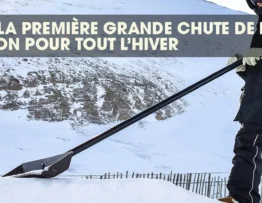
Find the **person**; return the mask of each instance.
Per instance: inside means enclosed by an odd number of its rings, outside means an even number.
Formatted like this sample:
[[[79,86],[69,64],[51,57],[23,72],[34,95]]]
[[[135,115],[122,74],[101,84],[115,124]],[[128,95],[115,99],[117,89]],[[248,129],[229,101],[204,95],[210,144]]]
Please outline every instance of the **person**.
[[[237,74],[243,79],[245,84],[243,90],[239,110],[234,120],[240,122],[241,127],[236,136],[234,148],[233,166],[230,173],[227,185],[229,192],[229,196],[217,200],[223,202],[232,203],[236,202],[241,203],[260,203],[259,185],[261,180],[262,166],[262,59],[262,35],[260,35],[260,22],[262,22],[262,1],[246,0],[249,6],[258,16],[257,28],[251,42],[250,48],[243,56],[239,55],[232,56],[228,60],[228,64],[231,64],[241,58],[243,59],[242,65],[236,68]]]

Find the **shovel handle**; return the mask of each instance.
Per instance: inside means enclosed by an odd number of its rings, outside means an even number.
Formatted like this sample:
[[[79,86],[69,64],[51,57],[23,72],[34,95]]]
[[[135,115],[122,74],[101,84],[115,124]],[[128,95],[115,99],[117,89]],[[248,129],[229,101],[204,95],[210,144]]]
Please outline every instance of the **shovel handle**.
[[[197,82],[188,87],[172,96],[153,106],[125,121],[124,121],[117,125],[102,133],[97,135],[89,140],[70,150],[67,152],[73,152],[73,156],[81,152],[94,145],[107,138],[116,133],[129,126],[142,119],[156,111],[190,93],[204,85],[221,76],[239,66],[242,64],[242,59],[241,59],[228,66],[216,72]]]

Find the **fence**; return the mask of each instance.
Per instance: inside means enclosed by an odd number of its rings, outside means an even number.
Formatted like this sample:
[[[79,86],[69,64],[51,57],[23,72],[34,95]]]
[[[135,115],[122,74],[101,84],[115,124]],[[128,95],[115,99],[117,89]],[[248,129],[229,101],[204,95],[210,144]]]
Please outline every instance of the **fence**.
[[[206,196],[213,199],[228,196],[228,191],[226,185],[228,178],[224,176],[220,176],[216,174],[210,173],[188,173],[184,174],[176,173],[171,172],[170,174],[161,174],[163,173],[156,174],[152,173],[142,174],[133,172],[131,173],[127,171],[126,173],[118,173],[114,174],[109,172],[102,175],[88,175],[82,176],[82,178],[89,179],[116,179],[135,178],[158,179],[164,180],[169,182],[175,185],[186,189],[194,193]]]
[[[118,179],[133,178],[160,179],[164,181],[167,181],[177,186],[184,188],[189,191],[215,199],[227,196],[228,192],[226,186],[228,179],[228,173],[183,173],[185,174],[180,173],[176,173],[170,172],[170,174],[165,174],[161,173],[157,174],[151,173],[142,174],[133,172],[131,173],[127,171],[126,173],[106,173],[103,175],[61,175],[60,177],[78,178],[91,179]],[[261,185],[260,194],[262,194],[262,183]]]

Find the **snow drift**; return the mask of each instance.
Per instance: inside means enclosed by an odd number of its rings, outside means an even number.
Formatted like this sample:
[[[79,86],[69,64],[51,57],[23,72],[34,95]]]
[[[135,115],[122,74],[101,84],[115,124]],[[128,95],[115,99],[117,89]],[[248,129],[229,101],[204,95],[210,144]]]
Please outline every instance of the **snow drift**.
[[[133,179],[121,180],[102,180],[68,179],[37,180],[35,179],[22,179],[0,178],[0,202],[7,203],[52,203],[50,202],[63,203],[110,203],[122,202],[129,203],[183,203],[214,203],[218,201],[189,192],[170,183],[160,180]]]

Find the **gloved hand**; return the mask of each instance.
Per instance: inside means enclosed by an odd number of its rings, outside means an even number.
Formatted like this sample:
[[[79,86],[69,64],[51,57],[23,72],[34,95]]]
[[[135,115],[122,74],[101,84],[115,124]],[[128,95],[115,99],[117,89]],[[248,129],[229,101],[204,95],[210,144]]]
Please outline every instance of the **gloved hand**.
[[[241,54],[236,54],[229,58],[227,64],[228,65],[232,64],[233,63],[242,58],[243,58],[243,62],[242,65],[241,65],[236,68],[236,72],[242,72],[246,71],[246,65],[253,66],[254,66],[258,63],[256,62],[262,59],[262,48],[251,48],[243,55],[245,56],[239,55]]]
[[[249,49],[247,53],[246,52],[243,58],[243,65],[255,66],[258,63],[256,62],[262,59],[262,48],[252,48],[250,49]]]
[[[231,56],[228,60],[226,65],[230,65],[242,58],[243,58],[243,56],[239,54],[234,54],[236,55]],[[236,68],[236,72],[245,72],[246,70],[245,64],[244,66],[242,62],[242,65],[241,65],[237,67]]]

